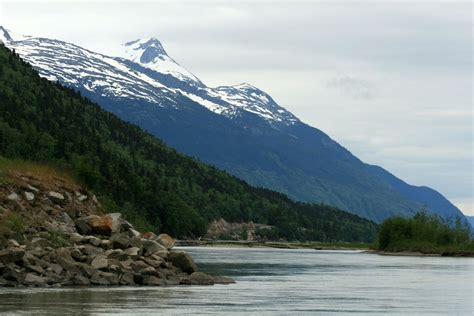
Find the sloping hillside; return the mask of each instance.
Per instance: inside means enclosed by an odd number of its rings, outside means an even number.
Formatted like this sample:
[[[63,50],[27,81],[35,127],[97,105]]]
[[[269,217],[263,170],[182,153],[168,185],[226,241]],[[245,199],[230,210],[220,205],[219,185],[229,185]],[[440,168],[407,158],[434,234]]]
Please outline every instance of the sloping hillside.
[[[273,236],[294,239],[365,241],[374,239],[376,225],[372,222],[328,206],[296,203],[282,195],[268,190],[253,188],[237,178],[178,153],[149,134],[103,110],[76,92],[39,77],[35,70],[7,49],[0,47],[0,152],[4,157],[44,161],[69,169],[91,189],[99,195],[102,202],[110,211],[119,210],[135,223],[142,223],[178,237],[203,235],[209,222],[221,217],[230,222],[250,221],[277,226]]]

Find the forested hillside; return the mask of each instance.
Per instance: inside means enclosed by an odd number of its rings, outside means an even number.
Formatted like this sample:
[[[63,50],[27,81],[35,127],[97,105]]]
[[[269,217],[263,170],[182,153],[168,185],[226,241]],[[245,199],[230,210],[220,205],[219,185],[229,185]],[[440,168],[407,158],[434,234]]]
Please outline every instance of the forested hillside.
[[[99,199],[111,209],[119,210],[136,223],[169,233],[177,237],[204,235],[209,221],[222,217],[230,222],[251,221],[277,226],[271,233],[272,238],[280,238],[306,240],[319,240],[372,241],[377,227],[373,222],[328,206],[296,203],[281,194],[264,189],[253,188],[244,182],[221,171],[178,153],[147,133],[135,126],[118,119],[115,115],[101,110],[98,106],[74,91],[40,78],[34,69],[1,45],[0,50],[0,155],[12,159],[21,159],[45,162],[70,171],[90,189],[101,195]]]

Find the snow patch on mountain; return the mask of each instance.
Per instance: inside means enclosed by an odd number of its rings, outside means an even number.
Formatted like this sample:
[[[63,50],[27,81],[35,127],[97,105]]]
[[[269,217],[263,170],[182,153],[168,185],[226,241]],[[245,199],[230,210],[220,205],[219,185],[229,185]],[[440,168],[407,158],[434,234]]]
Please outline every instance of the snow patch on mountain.
[[[165,74],[169,74],[179,79],[187,81],[193,81],[200,82],[200,80],[190,72],[180,65],[170,57],[168,55],[164,49],[160,41],[154,38],[146,38],[144,39],[140,39],[123,44],[123,52],[120,57],[128,59],[154,71]]]
[[[241,116],[244,112],[254,114],[271,124],[276,123],[291,125],[298,121],[295,116],[280,106],[265,92],[247,83],[234,86],[207,87],[200,80],[169,57],[160,42],[154,38],[140,39],[124,44],[121,57],[112,57],[91,51],[67,42],[39,37],[23,36],[12,33],[0,26],[0,38],[6,46],[14,50],[37,70],[41,76],[52,81],[58,81],[64,85],[77,89],[83,89],[89,92],[112,100],[117,99],[137,100],[164,107],[171,107],[180,110],[180,103],[183,96],[215,113],[233,119]]]

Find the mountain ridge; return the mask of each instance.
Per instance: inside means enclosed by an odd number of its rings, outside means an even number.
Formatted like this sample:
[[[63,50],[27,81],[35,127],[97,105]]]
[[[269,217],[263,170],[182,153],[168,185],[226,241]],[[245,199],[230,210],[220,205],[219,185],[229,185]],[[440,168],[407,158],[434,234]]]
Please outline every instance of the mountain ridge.
[[[13,49],[36,68],[41,75],[51,80],[53,75],[62,84],[80,91],[106,109],[124,119],[142,127],[180,151],[223,169],[255,185],[275,189],[288,195],[294,199],[312,202],[324,202],[380,222],[388,216],[413,214],[425,208],[429,211],[440,215],[463,216],[459,210],[436,191],[428,188],[422,191],[405,183],[388,172],[384,172],[361,161],[323,132],[304,123],[274,101],[270,95],[248,84],[208,88],[200,81],[191,81],[149,68],[142,64],[118,57],[107,57],[98,53],[83,53],[89,58],[95,58],[92,67],[82,55],[82,48],[75,46],[74,51],[61,53],[69,43],[30,37],[24,40],[7,42],[7,46]],[[87,73],[88,66],[96,69]],[[62,63],[56,64],[59,59]]]

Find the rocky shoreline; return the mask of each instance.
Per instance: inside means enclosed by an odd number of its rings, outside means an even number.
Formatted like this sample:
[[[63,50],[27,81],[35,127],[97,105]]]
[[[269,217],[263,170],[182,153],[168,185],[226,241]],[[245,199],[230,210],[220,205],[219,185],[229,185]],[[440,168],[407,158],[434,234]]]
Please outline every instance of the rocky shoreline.
[[[172,250],[176,242],[166,234],[157,235],[151,232],[140,233],[118,213],[100,214],[102,208],[94,195],[61,179],[55,179],[46,183],[35,177],[20,175],[10,175],[7,185],[0,185],[0,231],[3,243],[0,253],[0,286],[13,287],[110,286],[155,286],[227,284],[235,282],[229,278],[212,276],[199,271],[190,255],[182,251]]]

